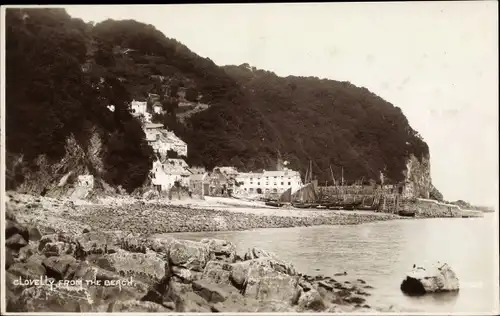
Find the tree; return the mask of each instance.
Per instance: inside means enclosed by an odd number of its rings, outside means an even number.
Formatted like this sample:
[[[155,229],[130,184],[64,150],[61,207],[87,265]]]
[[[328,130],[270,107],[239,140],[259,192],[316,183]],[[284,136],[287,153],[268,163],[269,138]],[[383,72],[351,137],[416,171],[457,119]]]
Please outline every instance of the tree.
[[[185,97],[187,101],[193,102],[197,102],[198,100],[198,93],[196,89],[194,88],[188,88],[186,91],[186,97]]]

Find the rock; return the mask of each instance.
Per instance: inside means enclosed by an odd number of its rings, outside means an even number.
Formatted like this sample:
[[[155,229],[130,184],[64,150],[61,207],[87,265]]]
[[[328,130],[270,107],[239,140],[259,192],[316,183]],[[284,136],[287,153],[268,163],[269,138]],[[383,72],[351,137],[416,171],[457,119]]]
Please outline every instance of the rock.
[[[335,287],[327,282],[324,281],[320,281],[316,284],[318,284],[318,286],[325,288],[327,290],[332,291],[334,288]]]
[[[367,300],[361,297],[356,296],[352,296],[350,297],[344,298],[345,301],[349,303],[358,304],[362,304]]]
[[[105,257],[109,262],[110,266],[119,274],[126,277],[133,276],[134,278],[149,284],[160,282],[169,270],[167,263],[160,258],[154,253],[142,254],[144,253],[131,253],[120,250],[116,253],[105,255]]]
[[[60,312],[64,313],[71,312],[91,312],[92,300],[88,290],[79,286],[71,287],[73,286],[55,287],[52,290],[50,286],[39,286],[27,288],[22,292],[19,298],[18,303],[23,306],[23,312],[48,312],[55,313]]]
[[[131,252],[143,253],[147,253],[146,252],[148,248],[148,244],[147,239],[141,238],[140,235],[136,234],[129,234],[121,239],[120,243],[120,247],[124,250]]]
[[[26,262],[32,255],[37,254],[38,250],[38,242],[36,242],[31,241],[28,245],[24,247],[19,250],[18,258],[17,259],[21,262]]]
[[[194,271],[187,269],[175,266],[174,265],[171,269],[173,275],[179,277],[182,282],[187,282],[189,283],[198,280],[203,277],[201,272]]]
[[[292,304],[301,288],[298,287],[298,277],[293,277],[284,273],[276,271],[273,266],[262,264],[255,264],[250,267],[246,281],[246,285],[243,290],[245,297],[249,297],[258,300],[274,300],[283,301]]]
[[[204,298],[207,302],[216,303],[224,301],[229,295],[229,293],[225,291],[216,284],[207,282],[202,280],[192,282],[192,287],[195,293]]]
[[[24,306],[19,306],[18,301],[19,296],[26,287],[15,283],[19,280],[19,277],[15,275],[8,271],[6,271],[5,276],[6,301],[6,308],[7,312],[21,312]]]
[[[227,313],[243,312],[250,313],[254,312],[258,309],[258,305],[262,303],[249,299],[245,299],[240,295],[234,294],[230,294],[228,298],[224,302],[220,302],[213,304],[211,308],[212,312]]]
[[[5,242],[5,247],[17,251],[23,247],[24,247],[29,244],[28,243],[27,239],[26,239],[20,234],[16,233],[16,234],[10,236]]]
[[[322,297],[318,291],[314,289],[309,290],[311,291],[305,292],[299,297],[298,304],[299,309],[304,310],[312,310],[316,312],[320,312],[324,310],[326,307],[326,305]]]
[[[311,290],[313,288],[311,284],[308,282],[302,279],[299,280],[299,285],[303,290],[303,292],[307,292]]]
[[[38,241],[41,239],[42,235],[38,227],[34,226],[30,226],[28,229],[29,235],[29,240],[32,241]]]
[[[181,267],[195,271],[202,272],[204,269],[209,258],[209,250],[208,245],[196,242],[185,240],[176,240],[171,243],[169,251],[170,262],[172,266],[176,266]]]
[[[160,312],[168,312],[172,311],[168,309],[159,304],[153,302],[133,300],[129,300],[125,301],[119,301],[115,303],[110,303],[107,312],[112,312],[116,313],[123,312],[133,313]]]
[[[201,279],[209,281],[218,284],[231,284],[231,276],[233,267],[231,265],[224,262],[216,261],[209,261],[205,267]],[[243,284],[244,280],[239,282]]]
[[[259,248],[254,247],[252,248],[247,250],[247,251],[244,256],[244,260],[249,260],[261,258],[273,258],[277,259],[277,255],[271,252],[268,252],[264,250]]]
[[[176,312],[197,313],[207,313],[211,312],[211,308],[209,303],[204,299],[200,296],[193,292],[189,291],[183,292],[178,294],[178,300],[176,306]]]
[[[120,245],[121,241],[120,236],[124,234],[120,231],[90,231],[74,238],[74,241],[80,245],[82,250],[85,252],[85,255],[92,254],[103,254],[110,253],[110,250],[117,251]]]
[[[31,280],[38,279],[46,274],[46,270],[42,264],[41,260],[39,261],[31,260],[25,263],[15,263],[10,266],[8,271],[13,275],[17,277],[21,277],[22,279],[26,279]]]
[[[15,261],[14,260],[14,254],[12,250],[8,248],[5,248],[5,267],[6,271]]]
[[[176,240],[175,238],[171,238],[167,237],[163,238],[151,238],[151,237],[146,239],[146,241],[148,248],[158,253],[159,254],[166,254],[168,255],[171,244]]]
[[[47,276],[52,277],[57,280],[62,280],[71,264],[75,263],[77,262],[75,258],[69,255],[65,255],[58,257],[50,257],[43,260],[43,266],[45,267]]]
[[[27,229],[23,226],[13,220],[6,219],[5,236],[6,240],[7,240],[11,237],[17,234],[19,234],[26,242],[29,241],[29,233]]]
[[[255,313],[296,313],[295,309],[291,307],[288,303],[284,302],[276,301],[272,300],[274,301],[267,301],[259,302],[254,310]]]
[[[209,249],[209,253],[212,259],[223,260],[231,263],[235,261],[236,253],[236,249],[235,245],[228,241],[219,239],[210,239],[206,238],[201,240],[201,243],[208,244]]]
[[[415,266],[412,271],[408,274],[406,279],[402,282],[400,288],[405,294],[412,295],[422,295],[426,293],[431,293],[447,291],[459,291],[459,281],[454,271],[446,263],[444,264],[437,262],[436,264],[427,266],[428,267]]]
[[[60,256],[64,254],[69,254],[73,253],[74,249],[71,244],[66,243],[61,241],[56,241],[58,242],[51,242],[45,243],[43,248],[40,252],[47,257],[56,256]]]

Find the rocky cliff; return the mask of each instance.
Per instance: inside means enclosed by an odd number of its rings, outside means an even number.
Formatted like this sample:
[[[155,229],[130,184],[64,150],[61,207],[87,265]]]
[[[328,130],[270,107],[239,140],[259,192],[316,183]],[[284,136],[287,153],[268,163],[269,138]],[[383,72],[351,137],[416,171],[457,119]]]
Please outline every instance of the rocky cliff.
[[[431,167],[429,154],[419,159],[413,155],[410,155],[406,162],[406,169],[404,173],[405,177],[405,190],[403,193],[406,198],[421,198],[428,199],[431,192],[434,188],[432,184],[431,173]]]

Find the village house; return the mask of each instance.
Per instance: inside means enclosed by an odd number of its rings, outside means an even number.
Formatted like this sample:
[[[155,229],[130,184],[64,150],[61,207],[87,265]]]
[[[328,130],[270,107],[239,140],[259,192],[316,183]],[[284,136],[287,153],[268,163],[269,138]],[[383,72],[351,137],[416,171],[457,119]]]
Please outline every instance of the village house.
[[[184,160],[180,159],[168,159],[162,158],[153,162],[153,166],[151,172],[151,176],[152,184],[160,191],[168,191],[176,185],[176,181],[180,186],[187,188],[190,187],[190,177],[192,174],[189,170],[187,164]]]
[[[209,189],[209,194],[207,195],[214,196],[227,196],[232,194],[232,190],[230,187],[230,181],[218,168],[214,168],[214,170],[208,175]]]
[[[189,187],[192,194],[201,197],[203,197],[210,194],[210,184],[209,180],[208,173],[204,172],[203,173],[199,173],[193,174],[190,175],[190,185]]]
[[[239,172],[238,171],[235,167],[229,166],[224,166],[220,167],[215,167],[217,168],[225,175],[228,177],[236,178]]]
[[[280,194],[291,188],[292,193],[300,189],[303,185],[299,172],[285,168],[283,170],[277,171],[267,171],[265,170],[261,173],[239,173],[236,178],[239,193],[256,194],[262,194],[264,195],[272,193],[276,194]]]
[[[132,114],[137,115],[135,116],[142,115],[144,116],[147,112],[147,102],[145,101],[139,101],[133,100],[131,103],[131,108]]]
[[[146,139],[155,152],[159,154],[163,157],[166,157],[168,151],[170,150],[176,152],[180,156],[187,157],[187,144],[179,138],[174,133],[163,128],[162,124],[147,123],[144,128],[146,136]]]
[[[155,103],[157,104],[153,105],[153,112],[157,114],[161,114],[163,112],[163,108],[161,104],[159,103]]]
[[[91,189],[93,189],[94,185],[94,176],[92,175],[79,175],[78,177],[78,181],[77,183],[78,187],[85,187]]]
[[[190,171],[194,174],[203,174],[207,173],[206,168],[204,167],[198,166],[194,166],[190,168]]]

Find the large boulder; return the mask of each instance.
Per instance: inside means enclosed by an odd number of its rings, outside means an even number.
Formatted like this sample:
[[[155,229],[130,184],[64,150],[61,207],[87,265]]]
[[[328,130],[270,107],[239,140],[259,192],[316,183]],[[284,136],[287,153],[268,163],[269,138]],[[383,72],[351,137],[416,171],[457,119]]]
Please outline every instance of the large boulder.
[[[132,277],[148,284],[152,284],[160,282],[169,272],[168,263],[163,260],[154,252],[142,253],[132,253],[121,250],[116,253],[105,255],[102,261],[104,266],[104,261],[108,261],[105,264],[107,269],[117,273],[124,277]]]
[[[323,299],[323,298],[318,291],[314,289],[310,289],[309,291],[305,292],[302,293],[298,301],[298,308],[300,311],[311,310],[316,312],[320,312],[326,309],[326,305]]]
[[[207,263],[204,270],[202,275],[202,279],[218,284],[226,284],[230,285],[231,283],[232,265],[225,262],[212,260]],[[246,278],[246,274],[245,276],[244,278]]]
[[[277,256],[277,255],[273,253],[259,248],[254,247],[249,249],[248,249],[244,256],[244,260],[249,260],[261,258],[266,257],[275,258],[276,260]]]
[[[22,310],[18,312],[49,312],[53,313],[60,312],[64,313],[71,312],[92,312],[92,299],[87,289],[77,286],[54,287],[46,286],[37,286],[24,289],[20,295],[18,301],[18,306],[22,306]]]
[[[241,290],[245,297],[247,297],[258,300],[273,301],[282,301],[291,304],[295,304],[302,289],[298,285],[299,277],[287,274],[283,267],[275,263],[273,259],[262,258],[248,261],[249,265],[247,270],[246,277]],[[240,277],[244,276],[244,267],[233,268],[233,273],[232,278],[236,287],[241,280],[237,280],[236,273]]]
[[[201,243],[206,244],[209,246],[210,257],[217,260],[226,261],[230,263],[234,262],[236,255],[236,249],[235,245],[228,241],[219,239],[212,239],[206,238],[201,240]]]
[[[134,313],[161,312],[165,313],[166,312],[172,312],[166,308],[159,304],[153,302],[134,300],[123,301],[113,302],[108,305],[106,312],[118,313],[122,312],[129,313]]]
[[[169,253],[169,257],[171,265],[180,267],[199,272],[203,272],[204,269],[209,259],[209,247],[207,244],[185,240],[175,240],[170,244]]]
[[[407,275],[406,279],[401,284],[401,290],[408,295],[422,295],[426,293],[431,293],[447,291],[459,291],[459,281],[455,273],[448,264],[444,263],[444,264],[438,262],[434,264],[425,266],[418,266],[414,265],[413,269]]]
[[[74,242],[78,244],[85,253],[86,255],[91,254],[101,254],[113,252],[116,252],[121,242],[121,237],[125,234],[120,231],[90,231],[74,237]]]

